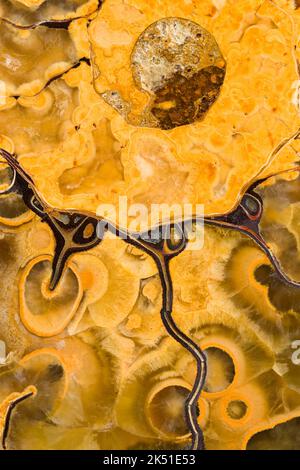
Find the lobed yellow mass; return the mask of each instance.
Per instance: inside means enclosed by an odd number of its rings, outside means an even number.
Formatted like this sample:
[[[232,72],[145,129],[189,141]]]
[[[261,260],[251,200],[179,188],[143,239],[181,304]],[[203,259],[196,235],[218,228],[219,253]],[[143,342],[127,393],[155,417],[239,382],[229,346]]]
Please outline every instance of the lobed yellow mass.
[[[0,147],[16,154],[48,204],[61,210],[74,209],[96,213],[102,204],[112,204],[118,211],[122,197],[149,210],[152,204],[203,204],[205,215],[225,213],[235,207],[244,188],[254,179],[289,169],[299,160],[299,57],[300,11],[297,2],[285,0],[110,0],[98,1],[0,0]],[[56,291],[49,291],[50,268],[55,248],[51,229],[25,206],[19,194],[0,195],[0,343],[5,345],[5,357],[0,357],[0,438],[6,428],[5,446],[10,449],[179,449],[187,446],[192,438],[184,418],[184,403],[195,381],[196,367],[191,354],[167,335],[160,318],[162,290],[156,265],[150,256],[117,238],[109,237],[89,251],[72,255]],[[197,407],[207,449],[300,449],[294,433],[300,418],[300,366],[292,359],[300,336],[300,291],[277,279],[267,256],[251,240],[236,232],[205,226],[203,247],[195,251],[186,250],[173,260],[170,267],[174,286],[174,319],[181,330],[207,353],[208,376]],[[297,274],[299,265],[299,179],[294,173],[275,177],[259,188],[266,202],[263,230],[289,273]],[[0,169],[1,185],[9,185],[11,174],[3,162]],[[9,427],[5,428],[9,406],[19,400],[16,413],[11,413]],[[141,223],[134,212],[126,223]],[[148,215],[141,221],[150,228]]]

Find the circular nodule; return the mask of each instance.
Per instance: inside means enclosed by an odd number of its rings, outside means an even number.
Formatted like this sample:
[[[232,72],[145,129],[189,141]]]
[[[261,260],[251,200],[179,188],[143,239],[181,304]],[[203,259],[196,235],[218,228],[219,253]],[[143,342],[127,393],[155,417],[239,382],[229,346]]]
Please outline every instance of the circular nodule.
[[[188,389],[180,385],[170,385],[163,388],[156,393],[149,404],[148,411],[152,426],[163,434],[172,437],[180,437],[190,434],[185,419],[185,403],[187,398],[190,393]]]
[[[51,273],[51,257],[47,255],[42,255],[31,260],[26,266],[21,275],[19,288],[20,312],[20,317],[23,324],[31,333],[41,337],[50,337],[61,333],[71,320],[77,309],[82,297],[82,287],[78,273],[74,266],[68,266],[65,272],[60,284],[55,291],[50,291],[48,287]]]
[[[204,350],[207,360],[207,365],[208,371],[204,391],[210,393],[216,393],[221,392],[227,389],[232,383],[234,379],[235,373],[235,368],[234,363],[231,357],[226,352],[219,348],[214,347],[210,347]]]
[[[249,213],[254,216],[260,213],[260,204],[258,200],[258,199],[253,196],[248,194],[249,195],[244,196],[243,201],[242,199],[242,204]]]
[[[239,420],[243,418],[246,414],[248,409],[246,403],[240,400],[232,400],[234,401],[230,401],[227,407],[227,413],[230,418],[235,420]]]
[[[211,106],[218,98],[225,76],[226,64],[221,52],[212,34],[196,23],[183,18],[164,18],[150,25],[139,37],[132,52],[131,63],[134,80],[140,89],[149,93],[152,99],[142,125],[153,127],[158,127],[165,130],[192,123],[203,119]]]

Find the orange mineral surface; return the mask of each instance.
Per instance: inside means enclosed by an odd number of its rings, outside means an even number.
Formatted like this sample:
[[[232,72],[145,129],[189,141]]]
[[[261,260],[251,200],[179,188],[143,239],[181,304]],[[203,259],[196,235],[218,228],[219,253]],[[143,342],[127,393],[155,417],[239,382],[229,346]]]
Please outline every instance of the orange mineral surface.
[[[299,1],[285,0],[0,0],[0,303],[0,449],[74,449],[81,450],[178,449],[300,449],[298,434],[300,419],[300,14]],[[179,246],[185,235],[173,232],[163,248],[136,243],[107,232],[103,238],[95,224],[101,217],[134,234],[168,222],[166,208],[171,207],[172,223],[181,217],[185,205],[211,222],[199,227],[200,244]],[[189,418],[187,409],[200,366],[203,377]],[[169,268],[173,309],[161,308],[167,300],[168,284],[162,281]],[[262,245],[252,234],[258,219]],[[153,223],[153,207],[164,205]],[[194,356],[185,346],[185,337],[193,344]],[[24,185],[21,174],[33,178]],[[264,210],[257,216],[256,203]]]

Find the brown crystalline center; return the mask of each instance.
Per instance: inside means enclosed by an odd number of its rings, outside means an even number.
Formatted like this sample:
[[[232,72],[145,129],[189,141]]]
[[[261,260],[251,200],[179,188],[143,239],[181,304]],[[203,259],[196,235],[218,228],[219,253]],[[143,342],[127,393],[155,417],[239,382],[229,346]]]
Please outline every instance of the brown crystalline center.
[[[151,101],[142,119],[141,125],[160,128],[166,130],[195,122],[204,118],[208,110],[218,97],[225,77],[226,64],[217,43],[211,34],[199,25],[189,20],[177,18],[165,18],[149,26],[140,36],[133,50],[131,60],[134,79],[139,88],[151,95]]]

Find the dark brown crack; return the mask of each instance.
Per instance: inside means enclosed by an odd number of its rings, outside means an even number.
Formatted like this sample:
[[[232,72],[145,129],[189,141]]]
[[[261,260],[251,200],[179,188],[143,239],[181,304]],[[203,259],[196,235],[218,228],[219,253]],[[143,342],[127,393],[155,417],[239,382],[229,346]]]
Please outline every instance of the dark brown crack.
[[[43,91],[53,82],[61,78],[66,74],[72,70],[74,70],[79,67],[82,63],[86,63],[89,67],[91,64],[90,59],[85,57],[84,57],[80,59],[74,64],[67,69],[60,73],[54,76],[46,82],[46,84],[36,93],[32,95],[30,95],[30,97],[34,97],[38,95]],[[25,96],[23,95],[13,95],[10,97],[17,99]]]
[[[202,120],[209,109],[219,96],[221,87],[225,77],[225,69],[214,66],[209,66],[194,74],[191,78],[187,78],[179,73],[175,74],[163,87],[155,91],[155,99],[152,107],[151,112],[158,121],[160,128],[166,130],[179,126],[190,124],[198,120]]]
[[[96,9],[86,15],[71,17],[73,18],[64,19],[58,20],[60,19],[50,19],[41,21],[26,25],[17,24],[10,20],[4,17],[1,17],[0,20],[10,25],[22,30],[33,29],[38,28],[36,27],[43,26],[48,28],[57,29],[68,29],[69,25],[74,21],[81,19],[87,19],[99,11],[102,5],[103,0],[98,0],[98,4]]]
[[[54,45],[56,41],[56,33],[63,38],[67,39],[70,44],[67,48],[67,50],[71,49],[70,50],[69,56],[63,59],[63,62],[69,63],[63,71],[58,73],[49,79],[47,80],[45,84],[41,84],[41,88],[33,95],[29,94],[30,97],[38,95],[42,91],[46,88],[54,81],[60,78],[65,74],[72,70],[77,68],[84,61],[90,68],[91,64],[91,61],[89,57],[81,57],[77,55],[72,39],[67,32],[63,33],[63,31],[55,33],[53,30],[51,34],[55,36],[52,38]],[[22,27],[15,24],[9,21],[0,18],[0,25],[2,20],[3,24],[9,23],[12,25],[12,28],[20,29],[20,28],[25,30],[30,28],[26,26]],[[6,96],[18,99],[16,98],[28,96],[28,93],[12,93]],[[45,25],[39,24],[34,25],[37,27],[42,27],[40,32],[45,34]],[[10,31],[10,35],[13,37],[14,31]],[[47,47],[47,41],[45,41],[44,47]],[[39,78],[35,75],[31,79]],[[35,34],[39,35],[39,30]],[[58,61],[62,61],[59,58]],[[6,27],[3,25],[4,28],[8,28]],[[5,38],[5,33],[3,37]],[[5,80],[5,78],[2,79]],[[29,80],[30,83],[30,77]]]

